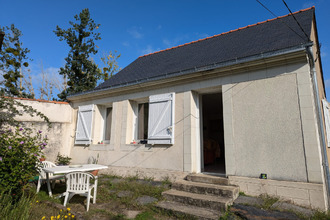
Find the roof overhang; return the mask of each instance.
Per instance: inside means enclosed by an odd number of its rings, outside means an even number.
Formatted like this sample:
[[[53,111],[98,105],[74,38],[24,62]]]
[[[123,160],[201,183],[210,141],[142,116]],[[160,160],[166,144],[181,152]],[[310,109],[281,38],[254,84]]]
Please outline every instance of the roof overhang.
[[[185,82],[185,83],[197,80],[205,79],[205,76],[209,78],[234,74],[249,70],[264,68],[265,63],[269,68],[271,64],[275,66],[281,65],[284,60],[291,60],[299,58],[306,58],[306,47],[313,45],[313,41],[308,43],[285,49],[264,53],[237,59],[201,67],[196,67],[178,72],[172,73],[168,73],[152,78],[148,78],[141,80],[118,85],[108,88],[88,91],[81,93],[72,95],[68,97],[68,101],[86,101],[88,100],[106,96],[106,95],[111,96],[122,94],[132,93],[141,89],[145,90],[149,89],[158,88],[171,82],[171,85],[178,84]]]

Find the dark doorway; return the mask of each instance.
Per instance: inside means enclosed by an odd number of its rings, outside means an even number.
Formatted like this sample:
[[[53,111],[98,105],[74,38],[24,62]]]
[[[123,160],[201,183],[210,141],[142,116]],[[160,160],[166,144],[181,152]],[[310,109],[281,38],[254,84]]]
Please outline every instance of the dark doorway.
[[[215,93],[213,94],[206,94],[202,95],[202,116],[203,138],[203,147],[202,151],[204,166],[203,172],[221,174],[225,175],[225,155],[224,140],[223,117],[223,110],[222,93]]]

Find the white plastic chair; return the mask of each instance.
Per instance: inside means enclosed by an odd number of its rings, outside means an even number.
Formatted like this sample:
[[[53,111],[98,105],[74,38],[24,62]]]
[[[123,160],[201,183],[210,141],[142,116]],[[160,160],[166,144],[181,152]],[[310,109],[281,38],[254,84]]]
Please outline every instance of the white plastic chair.
[[[56,167],[56,166],[53,162],[47,161],[42,161],[41,169],[40,168],[39,171],[39,177],[37,187],[37,194],[40,190],[40,188],[43,183],[47,181],[47,177],[45,172],[42,169],[43,168]],[[54,188],[56,180],[64,178],[64,175],[54,175],[51,173],[49,173],[49,181],[52,182],[52,188]]]
[[[97,177],[96,177],[90,173],[82,172],[72,172],[65,175],[66,181],[66,192],[64,193],[65,197],[64,202],[64,206],[66,206],[67,202],[76,194],[82,195],[83,196],[87,196],[87,211],[89,210],[89,206],[90,202],[91,194],[92,189],[94,188],[94,193],[92,197],[93,199],[93,204],[97,203],[96,202],[97,184]],[[95,180],[94,184],[91,183],[91,180]]]

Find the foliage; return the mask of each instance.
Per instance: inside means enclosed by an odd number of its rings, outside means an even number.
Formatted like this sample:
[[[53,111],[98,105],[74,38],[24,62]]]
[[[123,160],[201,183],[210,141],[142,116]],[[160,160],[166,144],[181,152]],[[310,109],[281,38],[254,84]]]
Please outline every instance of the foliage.
[[[67,156],[62,155],[58,153],[56,161],[58,165],[67,165],[71,163],[69,162],[73,159]]]
[[[24,88],[22,86],[23,79],[22,70],[23,67],[28,67],[29,65],[27,61],[30,59],[26,55],[31,51],[28,49],[23,47],[23,44],[20,39],[22,36],[22,32],[18,29],[13,24],[9,27],[2,27],[2,31],[6,33],[4,38],[2,51],[1,49],[0,54],[0,69],[3,73],[4,81],[0,84],[4,84],[4,88],[1,88],[0,94],[8,96],[23,97],[30,98],[34,98],[34,95],[24,92]]]
[[[114,53],[110,51],[108,56],[104,54],[101,58],[101,61],[104,63],[105,67],[103,67],[102,72],[102,79],[105,81],[112,77],[114,73],[118,72],[120,69],[118,65],[117,60],[121,55],[119,53],[117,56],[117,51],[114,52]]]
[[[79,15],[75,15],[74,17],[77,23],[70,21],[69,23],[72,27],[65,30],[57,26],[54,32],[62,42],[64,39],[70,48],[69,54],[65,59],[66,63],[65,66],[60,68],[59,74],[67,78],[67,83],[68,87],[57,96],[62,100],[66,100],[68,95],[93,89],[97,85],[97,80],[101,78],[102,75],[96,64],[90,59],[90,55],[98,53],[94,41],[101,39],[99,33],[94,32],[100,25],[95,23],[93,19],[91,19],[89,9],[83,9]]]
[[[29,219],[29,215],[31,211],[32,206],[31,205],[35,198],[31,198],[24,195],[16,202],[14,202],[12,196],[8,193],[1,192],[0,197],[0,213],[1,219],[6,220],[20,219],[21,220]]]
[[[46,123],[47,121],[49,128],[50,126],[50,122],[47,116],[31,107],[32,106],[22,104],[21,102],[12,98],[2,97],[0,95],[0,131],[2,131],[3,130],[5,126],[19,126],[20,122],[15,119],[16,116],[22,116],[23,114],[24,113],[29,115],[32,117],[37,116],[44,120]]]
[[[47,136],[43,136],[40,130],[34,133],[31,129],[25,128],[25,129],[17,127],[14,131],[12,129],[4,130],[3,129],[0,133],[0,191],[8,192],[11,191],[15,195],[19,197],[21,193],[23,188],[28,181],[38,174],[38,167],[40,166],[39,157],[43,156],[42,150],[44,149],[48,142]]]

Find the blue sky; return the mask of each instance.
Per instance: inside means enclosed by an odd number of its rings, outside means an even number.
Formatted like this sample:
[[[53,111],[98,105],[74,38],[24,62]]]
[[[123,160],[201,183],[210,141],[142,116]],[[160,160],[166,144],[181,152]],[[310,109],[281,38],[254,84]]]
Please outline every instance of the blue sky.
[[[79,14],[83,8],[89,8],[95,22],[101,24],[99,30],[102,40],[96,42],[100,52],[93,59],[101,65],[100,59],[101,55],[110,51],[118,51],[121,55],[118,61],[120,67],[123,68],[140,56],[149,53],[225,32],[269,19],[275,18],[255,0],[141,0],[137,1],[122,0],[118,1],[110,0],[65,0],[50,1],[40,0],[27,1],[23,0],[1,0],[0,26],[8,26],[13,23],[23,32],[22,42],[31,52],[28,56],[34,60],[29,62],[36,88],[40,77],[40,63],[42,61],[44,70],[56,74],[59,67],[64,66],[64,59],[68,53],[69,49],[65,42],[59,40],[53,32],[57,25],[65,29],[69,27],[69,22],[74,20],[74,15]],[[321,45],[321,54],[327,94],[330,95],[330,63],[329,59],[330,53],[330,0],[285,0],[293,12],[315,5],[318,31]],[[289,13],[281,0],[259,0],[278,16],[285,15]]]

